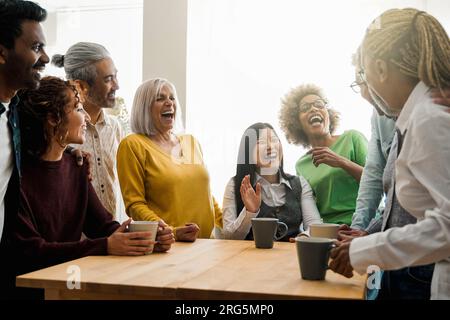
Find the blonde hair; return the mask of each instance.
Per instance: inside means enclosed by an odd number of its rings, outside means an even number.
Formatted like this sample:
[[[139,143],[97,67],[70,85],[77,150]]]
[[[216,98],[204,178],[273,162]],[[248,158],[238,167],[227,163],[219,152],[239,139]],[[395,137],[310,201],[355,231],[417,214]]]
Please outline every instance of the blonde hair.
[[[424,82],[428,87],[437,88],[444,94],[442,89],[450,86],[450,43],[448,35],[445,30],[436,18],[425,12],[410,8],[404,9],[392,9],[385,12],[373,21],[367,30],[362,46],[361,56],[368,55],[374,58],[384,59],[397,66],[402,74]]]
[[[301,145],[305,148],[311,146],[308,137],[303,129],[299,116],[300,112],[300,103],[304,97],[311,95],[315,95],[327,102],[327,99],[322,89],[314,84],[304,84],[292,89],[282,100],[281,108],[279,116],[280,126],[285,135],[288,142],[297,145]],[[330,133],[333,134],[337,128],[339,123],[339,112],[331,108],[327,108],[330,120]]]
[[[179,133],[183,131],[182,119],[182,112],[177,95],[175,86],[172,83],[165,79],[159,78],[148,80],[141,84],[135,94],[130,120],[131,129],[134,133],[146,135],[150,137],[157,133],[152,120],[151,109],[154,103],[157,99],[163,87],[165,86],[169,88],[175,100],[176,111],[175,114],[175,122],[174,133]]]

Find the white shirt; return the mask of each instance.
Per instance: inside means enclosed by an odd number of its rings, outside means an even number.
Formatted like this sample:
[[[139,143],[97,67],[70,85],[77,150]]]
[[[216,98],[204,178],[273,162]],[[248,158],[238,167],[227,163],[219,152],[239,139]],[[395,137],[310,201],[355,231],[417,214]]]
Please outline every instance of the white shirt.
[[[223,205],[223,236],[227,239],[244,240],[250,231],[251,227],[251,219],[259,216],[259,211],[255,213],[250,212],[244,207],[238,216],[236,211],[234,186],[235,188],[234,177],[229,182],[225,190]],[[280,176],[280,182],[277,184],[271,184],[266,180],[257,174],[257,180],[261,185],[261,197],[263,202],[267,205],[273,207],[278,207],[284,205],[286,201],[286,191],[285,186],[291,188],[290,182],[284,178]],[[311,187],[303,177],[299,177],[302,186],[301,205],[303,217],[303,224],[306,231],[312,223],[321,223],[321,219],[316,204]]]
[[[118,147],[121,141],[124,137],[123,131],[116,117],[106,114],[103,109],[95,126],[89,123],[87,124],[86,141],[83,145],[71,145],[86,152],[90,153],[91,157],[92,173],[93,179],[92,184],[99,198],[103,205],[114,217],[118,221],[124,220],[125,216],[125,209],[118,179],[116,161]]]
[[[448,108],[433,104],[429,94],[429,88],[421,82],[416,87],[411,94],[402,111],[396,125],[403,136],[403,145],[399,156],[396,162],[396,191],[399,202],[406,210],[418,219],[417,223],[398,228],[394,228],[384,232],[353,240],[350,247],[350,257],[352,266],[360,273],[365,273],[369,265],[376,265],[385,270],[393,270],[411,266],[415,266],[436,263],[433,276],[431,291],[431,299],[450,299],[450,141],[450,114],[446,112]]]
[[[8,185],[11,178],[14,166],[14,155],[13,144],[11,135],[9,131],[7,113],[8,115],[9,104],[2,103],[6,107],[6,111],[0,115],[0,121],[0,241],[1,239],[4,225],[5,211],[5,204],[4,200]]]

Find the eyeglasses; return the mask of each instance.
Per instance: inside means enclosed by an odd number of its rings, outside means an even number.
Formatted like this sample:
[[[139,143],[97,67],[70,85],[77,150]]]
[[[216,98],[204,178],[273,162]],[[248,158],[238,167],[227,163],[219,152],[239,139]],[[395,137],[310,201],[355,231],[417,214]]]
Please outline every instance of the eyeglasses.
[[[350,86],[353,91],[358,94],[361,92],[361,86],[367,84],[366,80],[366,76],[365,71],[363,68],[360,68],[356,76],[356,81],[353,82]]]
[[[321,99],[318,99],[313,102],[309,103],[302,103],[304,104],[300,105],[299,110],[300,112],[305,113],[309,111],[313,107],[317,108],[318,109],[325,109],[327,106],[327,102]]]
[[[358,73],[358,75],[360,79],[363,83],[367,83],[367,79],[366,77],[365,70],[362,68],[361,67]]]
[[[358,94],[361,93],[361,86],[366,84],[365,83],[364,81],[354,81],[350,86],[350,87],[354,92]]]

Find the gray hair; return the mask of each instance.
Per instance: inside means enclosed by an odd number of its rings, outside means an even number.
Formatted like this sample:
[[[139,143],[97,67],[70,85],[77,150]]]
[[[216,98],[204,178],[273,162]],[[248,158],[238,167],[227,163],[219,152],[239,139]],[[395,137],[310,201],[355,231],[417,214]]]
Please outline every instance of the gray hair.
[[[65,55],[57,54],[52,57],[52,64],[60,68],[64,67],[66,74],[66,78],[69,80],[81,80],[85,81],[92,86],[96,80],[97,74],[95,63],[99,61],[110,57],[109,53],[104,46],[94,43],[84,42],[80,42],[72,46],[71,46]]]
[[[361,59],[361,46],[359,46],[355,53],[352,56],[352,65],[357,69],[361,69],[362,64]]]
[[[172,83],[165,79],[159,78],[144,81],[136,91],[132,108],[130,119],[131,130],[135,133],[149,136],[157,135],[151,115],[151,109],[154,103],[157,99],[163,87],[165,86],[169,88],[175,99],[176,112],[175,113],[175,121],[174,132],[179,132],[183,131],[182,119],[182,113],[175,87]]]

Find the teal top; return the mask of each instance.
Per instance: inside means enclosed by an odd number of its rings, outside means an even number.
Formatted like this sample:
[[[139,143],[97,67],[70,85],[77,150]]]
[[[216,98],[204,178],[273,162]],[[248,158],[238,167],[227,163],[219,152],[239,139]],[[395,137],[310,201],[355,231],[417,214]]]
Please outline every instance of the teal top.
[[[356,202],[359,186],[359,182],[351,175],[341,168],[336,168],[323,164],[316,168],[312,161],[312,156],[307,154],[298,160],[296,167],[297,175],[301,175],[308,181],[312,188],[316,197],[316,203],[322,218],[327,223],[334,223],[351,225],[353,213],[355,212]],[[362,133],[354,130],[350,130],[341,135],[337,140],[330,148],[335,153],[363,167],[365,166],[366,159],[368,148],[368,141]]]

